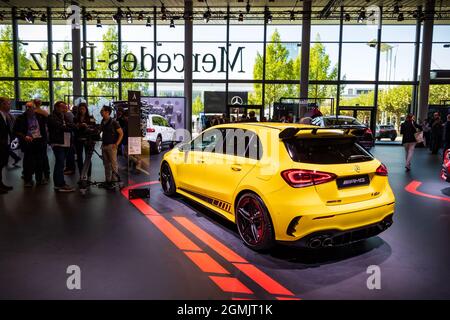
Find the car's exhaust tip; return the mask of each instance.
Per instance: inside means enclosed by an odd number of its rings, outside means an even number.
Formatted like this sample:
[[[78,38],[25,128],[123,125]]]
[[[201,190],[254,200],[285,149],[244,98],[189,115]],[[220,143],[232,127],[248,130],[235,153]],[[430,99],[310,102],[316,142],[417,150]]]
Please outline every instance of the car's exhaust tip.
[[[315,238],[311,239],[311,240],[309,244],[309,247],[313,249],[319,248],[322,244],[322,240],[319,238]]]
[[[333,246],[333,242],[332,238],[325,238],[322,242],[322,246],[325,247],[331,247]]]

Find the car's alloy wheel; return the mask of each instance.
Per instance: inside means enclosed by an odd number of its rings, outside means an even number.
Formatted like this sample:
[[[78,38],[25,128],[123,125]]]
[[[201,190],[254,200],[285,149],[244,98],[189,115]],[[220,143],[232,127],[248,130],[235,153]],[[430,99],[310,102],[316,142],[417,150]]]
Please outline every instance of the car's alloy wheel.
[[[161,185],[163,189],[164,194],[168,195],[169,196],[173,196],[176,192],[176,187],[172,172],[167,162],[164,162],[161,167],[160,175],[160,179]]]
[[[247,193],[240,197],[236,206],[236,222],[238,229],[240,235],[246,245],[255,250],[266,250],[271,248],[274,244],[273,226],[267,209],[260,197],[252,193]]]

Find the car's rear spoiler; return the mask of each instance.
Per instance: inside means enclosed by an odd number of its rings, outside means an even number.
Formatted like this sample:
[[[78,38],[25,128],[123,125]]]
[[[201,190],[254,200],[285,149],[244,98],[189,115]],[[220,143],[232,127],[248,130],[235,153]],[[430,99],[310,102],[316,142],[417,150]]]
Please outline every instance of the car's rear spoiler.
[[[313,135],[317,134],[318,131],[334,130],[338,129],[343,130],[344,134],[349,134],[350,130],[355,128],[354,127],[348,126],[331,126],[327,127],[311,127],[307,128],[289,127],[282,130],[279,134],[279,138],[282,140],[293,138],[298,132],[303,131],[310,131]]]

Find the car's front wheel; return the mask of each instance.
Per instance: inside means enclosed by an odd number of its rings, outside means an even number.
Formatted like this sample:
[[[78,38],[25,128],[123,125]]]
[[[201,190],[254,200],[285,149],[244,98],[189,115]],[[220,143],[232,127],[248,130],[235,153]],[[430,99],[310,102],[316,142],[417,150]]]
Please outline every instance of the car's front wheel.
[[[164,162],[161,167],[160,176],[160,180],[163,191],[165,195],[172,196],[176,194],[176,186],[174,178],[170,167],[168,163]]]
[[[258,251],[264,251],[273,247],[275,243],[273,227],[269,212],[261,198],[257,195],[249,192],[242,195],[237,202],[236,207],[236,222],[239,233],[245,244],[252,249]]]

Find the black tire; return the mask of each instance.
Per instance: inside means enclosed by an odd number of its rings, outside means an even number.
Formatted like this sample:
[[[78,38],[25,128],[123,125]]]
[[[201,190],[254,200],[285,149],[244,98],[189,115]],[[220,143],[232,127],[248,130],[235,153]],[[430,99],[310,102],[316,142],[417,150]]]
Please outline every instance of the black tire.
[[[377,140],[380,141],[381,139],[381,137],[377,137]]]
[[[162,140],[161,136],[158,135],[156,141],[154,142],[150,142],[150,147],[152,155],[153,154],[157,154],[161,153],[162,149]]]
[[[391,136],[390,139],[391,141],[395,141],[396,140],[396,136]]]
[[[269,211],[260,197],[253,193],[249,192],[244,194],[237,200],[235,213],[236,215],[236,224],[241,238],[248,247],[256,251],[266,251],[272,248],[275,244],[274,230]]]
[[[164,162],[161,166],[160,173],[160,181],[164,194],[168,196],[174,196],[176,193],[176,186],[171,169],[168,163]]]

